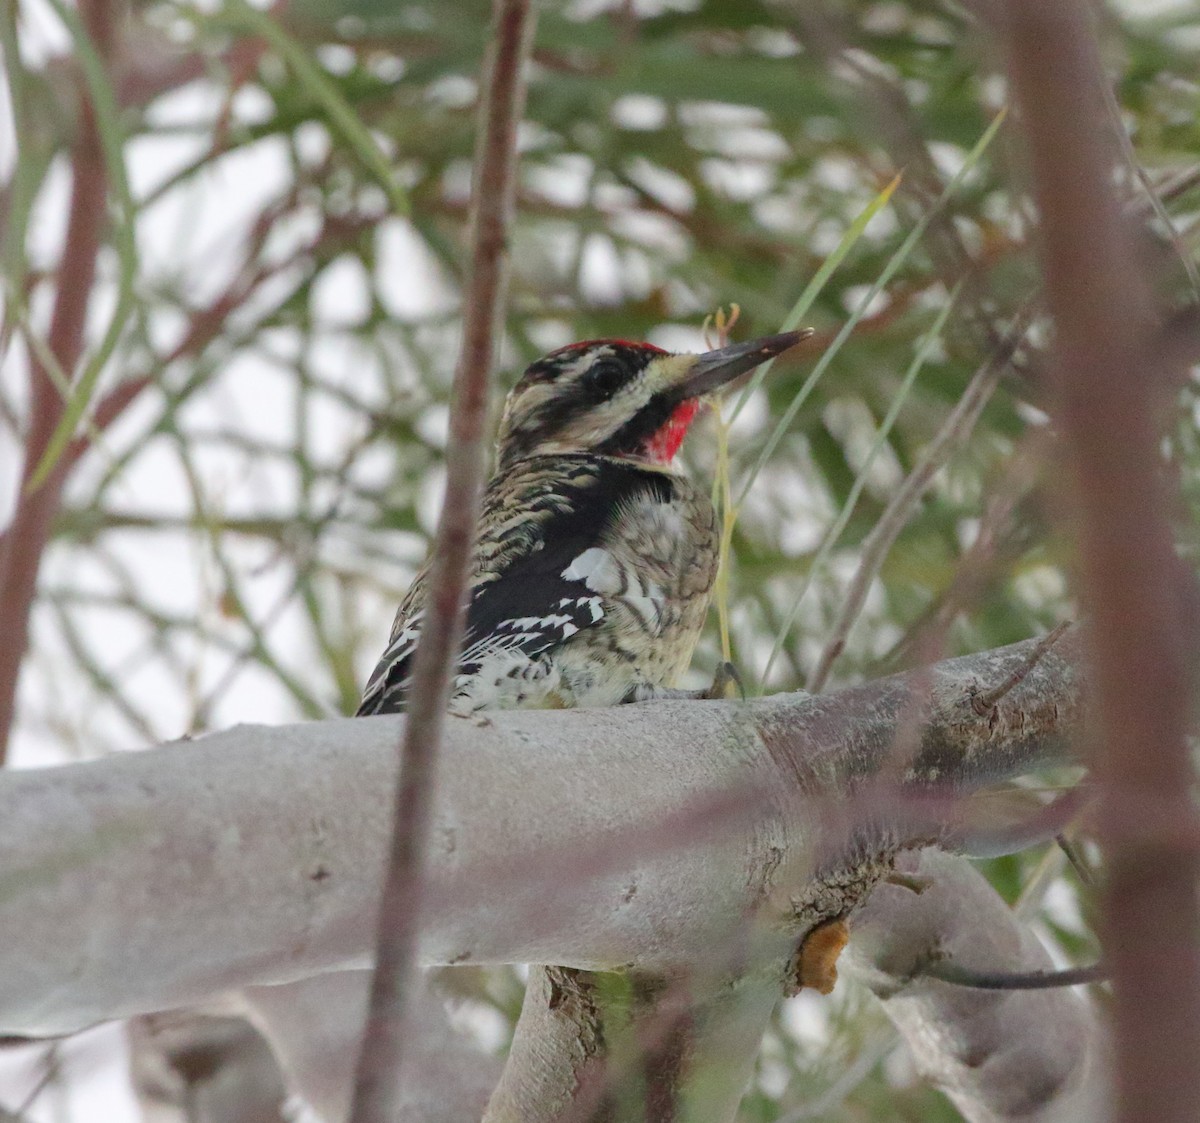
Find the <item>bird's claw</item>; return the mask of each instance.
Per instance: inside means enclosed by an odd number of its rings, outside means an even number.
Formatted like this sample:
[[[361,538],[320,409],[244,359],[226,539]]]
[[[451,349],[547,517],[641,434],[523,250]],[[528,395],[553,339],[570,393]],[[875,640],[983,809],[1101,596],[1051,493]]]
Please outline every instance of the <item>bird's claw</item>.
[[[742,679],[736,667],[730,661],[724,661],[718,665],[711,685],[701,697],[712,700],[745,701],[746,693]]]

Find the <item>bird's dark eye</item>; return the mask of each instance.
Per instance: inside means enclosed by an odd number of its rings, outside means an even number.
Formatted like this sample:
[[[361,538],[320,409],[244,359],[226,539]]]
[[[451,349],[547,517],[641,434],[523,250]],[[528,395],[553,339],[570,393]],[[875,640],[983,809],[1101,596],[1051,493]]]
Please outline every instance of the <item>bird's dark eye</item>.
[[[598,397],[607,398],[617,391],[627,380],[628,374],[623,365],[613,358],[603,358],[598,360],[589,367],[583,379],[585,386]]]

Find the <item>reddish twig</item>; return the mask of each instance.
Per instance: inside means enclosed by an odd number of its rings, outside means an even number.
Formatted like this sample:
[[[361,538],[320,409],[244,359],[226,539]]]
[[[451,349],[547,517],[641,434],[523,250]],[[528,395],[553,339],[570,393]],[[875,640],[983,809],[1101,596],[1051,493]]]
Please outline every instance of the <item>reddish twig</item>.
[[[1163,824],[1197,823],[1192,798],[1195,779],[1187,748],[1188,677],[1177,572],[1159,457],[1158,413],[1172,384],[1154,347],[1150,288],[1111,186],[1115,155],[1104,95],[1106,82],[1085,3],[1080,0],[1010,0],[1003,10],[1010,83],[1022,117],[1040,226],[1047,301],[1056,329],[1052,387],[1071,464],[1069,500],[1077,518],[1083,596],[1092,620],[1101,840],[1109,868],[1103,927],[1105,957],[1112,969],[1117,1111],[1120,1122],[1184,1123],[1200,1117],[1200,912],[1195,889],[1200,868],[1195,851],[1174,844]]]
[[[1092,879],[1078,863],[1078,856],[1064,833],[1072,824],[1085,816],[1093,802],[1094,793],[1086,783],[1069,789],[1036,811],[1006,825],[975,825],[970,821],[971,809],[969,803],[963,803],[963,814],[951,811],[959,820],[944,833],[947,848],[961,851],[975,857],[985,857],[1013,854],[1053,839],[1062,849],[1085,883],[1092,884]]]
[[[72,440],[62,457],[72,467],[93,445],[95,436],[109,428],[144,391],[158,382],[162,373],[173,363],[199,355],[220,335],[232,313],[249,302],[261,285],[298,264],[354,238],[365,224],[357,221],[327,218],[317,235],[294,252],[269,263],[261,261],[262,247],[273,229],[289,214],[296,201],[294,194],[267,206],[254,220],[247,235],[242,264],[222,292],[203,308],[194,309],[181,339],[167,352],[154,360],[150,370],[127,378],[98,399],[92,410],[88,429]]]
[[[963,394],[937,433],[923,451],[919,461],[894,495],[863,544],[859,563],[843,604],[806,686],[809,693],[819,693],[825,686],[834,662],[844,648],[846,639],[862,608],[871,584],[891,547],[940,469],[952,453],[971,432],[1022,336],[1029,310],[1028,305],[1018,316],[1006,341],[996,348],[974,375]]]
[[[933,660],[943,648],[950,628],[959,614],[979,604],[990,582],[995,581],[1007,565],[1015,561],[1024,545],[1021,536],[1015,532],[1014,516],[1020,503],[1028,496],[1045,462],[1052,434],[1045,426],[1031,430],[1013,449],[984,509],[972,542],[959,559],[949,585],[919,618],[885,658],[890,663],[913,665]]]
[[[250,71],[261,57],[264,47],[260,38],[250,36],[235,40],[214,57],[207,54],[199,46],[185,54],[181,54],[178,47],[164,37],[161,42],[150,39],[148,47],[123,60],[123,66],[115,82],[119,104],[124,108],[142,109],[159,97],[193,82],[212,77],[214,60],[235,76]],[[75,64],[70,60],[62,60],[65,81],[80,81]],[[142,26],[140,34],[150,36],[150,30]]]
[[[0,636],[5,637],[0,646],[0,764],[4,758],[14,718],[19,673],[28,644],[30,614],[36,594],[38,573],[71,463],[63,456],[40,487],[31,491],[27,487],[64,411],[64,399],[35,350],[30,351],[30,418],[24,444],[22,473],[14,516],[0,541]],[[47,339],[47,347],[61,370],[73,374],[82,353],[87,312],[105,220],[107,177],[92,107],[85,101],[81,108],[79,132],[72,154],[72,183],[64,245],[56,276],[57,291]],[[107,55],[110,42],[110,24],[106,0],[79,4],[86,27],[101,55]]]
[[[530,51],[536,19],[529,0],[496,0],[487,84],[482,101],[474,186],[473,261],[465,297],[463,343],[455,374],[444,502],[437,533],[421,638],[417,650],[395,801],[391,850],[378,921],[377,957],[369,1009],[356,1075],[351,1123],[389,1123],[396,1115],[410,974],[415,952],[424,851],[430,823],[435,762],[463,627],[464,594],[480,501],[489,382],[501,312],[510,217],[514,199],[517,131],[525,98],[524,68]]]

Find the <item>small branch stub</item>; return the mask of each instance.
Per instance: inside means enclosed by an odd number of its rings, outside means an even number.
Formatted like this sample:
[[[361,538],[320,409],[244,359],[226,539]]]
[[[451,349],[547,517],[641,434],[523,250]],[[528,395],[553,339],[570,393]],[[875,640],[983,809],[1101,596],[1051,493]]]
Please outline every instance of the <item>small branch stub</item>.
[[[790,975],[789,994],[793,995],[805,988],[811,988],[824,995],[832,993],[837,981],[837,960],[849,939],[849,931],[845,918],[839,917],[820,923],[810,930],[801,943],[794,958]]]
[[[932,956],[913,977],[922,975],[960,987],[988,990],[1039,990],[1103,982],[1108,980],[1109,972],[1102,963],[1072,968],[1027,972],[1012,972],[1000,970],[985,970],[966,966],[948,959]]]
[[[1024,680],[1030,672],[1071,626],[1072,621],[1063,621],[1037,643],[1029,653],[1024,662],[1019,666],[997,686],[989,690],[979,693],[972,691],[970,695],[970,704],[975,713],[981,717],[987,717],[1001,700]]]

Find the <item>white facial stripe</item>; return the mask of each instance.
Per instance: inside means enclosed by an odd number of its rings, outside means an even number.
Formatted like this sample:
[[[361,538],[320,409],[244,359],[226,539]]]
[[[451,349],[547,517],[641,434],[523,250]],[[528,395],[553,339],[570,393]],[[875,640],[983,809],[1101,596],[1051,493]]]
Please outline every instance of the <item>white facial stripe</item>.
[[[658,394],[679,383],[695,363],[696,356],[688,354],[655,354],[639,377],[630,379],[607,401],[587,403],[589,397],[580,385],[596,362],[618,353],[619,349],[609,344],[599,344],[587,350],[564,358],[564,365],[555,381],[531,383],[507,401],[501,425],[501,444],[507,438],[535,438],[537,451],[548,454],[594,449],[614,436]],[[579,413],[564,417],[551,405],[565,393],[581,393]],[[545,428],[547,415],[555,418],[552,429]]]
[[[587,350],[578,356],[568,369],[569,377],[573,380],[578,380],[596,361],[613,353],[613,349],[609,345]]]

